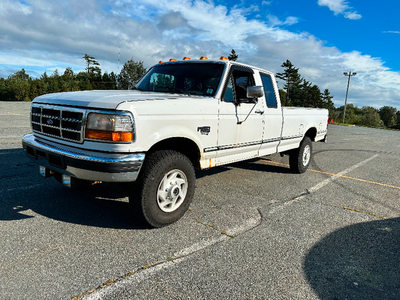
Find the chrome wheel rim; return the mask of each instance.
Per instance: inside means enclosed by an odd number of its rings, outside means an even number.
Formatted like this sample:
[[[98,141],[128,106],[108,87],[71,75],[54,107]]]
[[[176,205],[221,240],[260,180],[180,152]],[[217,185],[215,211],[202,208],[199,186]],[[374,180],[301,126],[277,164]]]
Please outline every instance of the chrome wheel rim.
[[[159,207],[162,211],[167,213],[172,212],[179,208],[184,201],[187,193],[188,187],[188,181],[186,176],[181,170],[175,169],[165,174],[160,183],[158,188],[157,195],[157,203]]]
[[[311,147],[308,145],[306,145],[304,149],[302,158],[303,166],[307,166],[309,164],[311,156]]]

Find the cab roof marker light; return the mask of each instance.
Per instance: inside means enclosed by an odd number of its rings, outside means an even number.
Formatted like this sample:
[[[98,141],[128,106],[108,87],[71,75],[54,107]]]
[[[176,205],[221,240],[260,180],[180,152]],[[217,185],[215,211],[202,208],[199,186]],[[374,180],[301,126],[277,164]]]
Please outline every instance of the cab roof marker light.
[[[165,62],[160,60],[159,63],[163,63]]]
[[[201,55],[200,60],[204,60],[208,59],[206,56],[202,56]]]
[[[228,58],[224,56],[222,56],[221,55],[220,60],[228,60]]]
[[[191,58],[189,57],[183,57],[183,60],[191,60]]]
[[[173,61],[177,61],[177,60],[172,58],[168,61],[172,62]]]

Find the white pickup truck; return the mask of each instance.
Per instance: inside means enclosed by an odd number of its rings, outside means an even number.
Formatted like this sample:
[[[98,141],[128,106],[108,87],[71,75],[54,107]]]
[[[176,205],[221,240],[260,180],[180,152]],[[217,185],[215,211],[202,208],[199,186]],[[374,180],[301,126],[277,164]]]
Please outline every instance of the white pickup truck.
[[[129,200],[133,207],[133,212],[150,226],[159,227],[175,222],[184,215],[193,197],[195,188],[195,168],[205,169],[276,153],[289,154],[290,169],[297,173],[304,173],[309,165],[312,153],[312,142],[326,139],[328,122],[328,111],[324,109],[281,107],[276,80],[271,72],[221,58],[217,60],[204,59],[161,62],[152,67],[131,90],[67,92],[43,95],[34,99],[31,106],[31,123],[33,133],[24,136],[22,142],[24,148],[29,157],[38,164],[40,174],[45,177],[54,176],[59,182],[70,187],[83,182],[132,182]]]

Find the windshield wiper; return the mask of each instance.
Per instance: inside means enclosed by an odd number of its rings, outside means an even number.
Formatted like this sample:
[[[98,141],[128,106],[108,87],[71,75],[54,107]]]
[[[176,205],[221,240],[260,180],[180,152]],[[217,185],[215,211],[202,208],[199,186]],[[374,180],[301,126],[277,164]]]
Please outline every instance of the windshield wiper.
[[[178,92],[182,94],[187,94],[185,95],[191,96],[191,94],[187,92],[182,89],[175,87],[168,87],[168,89],[172,92]]]

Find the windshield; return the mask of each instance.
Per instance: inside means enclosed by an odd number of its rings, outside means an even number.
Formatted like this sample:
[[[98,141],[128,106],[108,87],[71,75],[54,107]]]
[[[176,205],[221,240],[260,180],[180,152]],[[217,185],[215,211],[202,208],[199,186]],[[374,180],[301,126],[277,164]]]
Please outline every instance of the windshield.
[[[193,95],[210,96],[214,96],[217,90],[225,65],[217,63],[176,63],[174,64],[161,64],[154,67],[138,82],[134,88],[143,91],[165,92],[176,93],[183,93]]]

